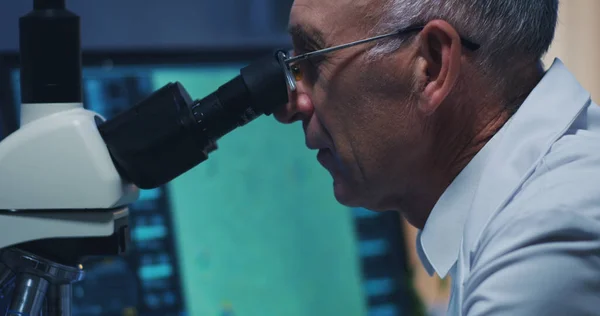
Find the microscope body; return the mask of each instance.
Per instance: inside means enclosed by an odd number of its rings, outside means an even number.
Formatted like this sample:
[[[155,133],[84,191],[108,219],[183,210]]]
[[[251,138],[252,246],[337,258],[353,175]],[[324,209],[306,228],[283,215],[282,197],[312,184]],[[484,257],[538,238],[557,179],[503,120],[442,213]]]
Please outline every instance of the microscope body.
[[[3,299],[11,301],[6,315],[71,315],[71,284],[83,278],[82,260],[87,256],[96,255],[114,256],[125,252],[128,238],[128,205],[136,200],[139,193],[137,187],[122,179],[115,166],[96,125],[104,120],[97,113],[84,109],[82,103],[40,104],[21,104],[21,127],[0,143],[0,223],[0,283]]]
[[[82,83],[79,17],[66,9],[64,0],[34,0],[33,10],[19,19],[20,37],[21,89],[20,128],[0,142],[0,300],[7,305],[0,315],[42,315],[71,316],[71,284],[84,278],[82,262],[88,256],[113,256],[125,252],[128,236],[128,204],[137,199],[137,188],[121,179],[97,127],[104,120],[97,114],[83,108],[81,82]]]
[[[0,315],[23,316],[71,316],[71,284],[84,278],[84,258],[91,256],[112,256],[123,254],[128,248],[128,206],[138,199],[139,189],[150,189],[163,185],[207,159],[221,137],[263,115],[270,115],[275,109],[288,101],[288,88],[293,80],[285,61],[289,57],[281,49],[241,69],[240,74],[201,100],[193,100],[179,83],[169,83],[126,111],[107,121],[100,115],[84,108],[82,100],[82,80],[79,17],[65,8],[65,0],[34,0],[34,10],[20,19],[21,104],[19,129],[0,142],[0,302],[9,301],[6,310],[0,310]]]

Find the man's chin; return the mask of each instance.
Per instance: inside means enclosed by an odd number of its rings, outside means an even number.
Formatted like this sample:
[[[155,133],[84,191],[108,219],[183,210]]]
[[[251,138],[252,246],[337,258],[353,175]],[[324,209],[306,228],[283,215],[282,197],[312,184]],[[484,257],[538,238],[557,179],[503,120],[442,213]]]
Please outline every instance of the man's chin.
[[[361,203],[359,202],[358,195],[352,192],[352,191],[348,186],[343,183],[334,180],[333,187],[334,195],[337,201],[341,204],[348,207],[362,207]]]
[[[334,195],[338,203],[345,206],[353,208],[363,208],[367,209],[371,211],[380,212],[388,211],[392,209],[387,205],[380,205],[381,203],[364,198],[365,196],[361,191],[354,188],[355,187],[350,186],[343,182],[334,180],[333,187]]]

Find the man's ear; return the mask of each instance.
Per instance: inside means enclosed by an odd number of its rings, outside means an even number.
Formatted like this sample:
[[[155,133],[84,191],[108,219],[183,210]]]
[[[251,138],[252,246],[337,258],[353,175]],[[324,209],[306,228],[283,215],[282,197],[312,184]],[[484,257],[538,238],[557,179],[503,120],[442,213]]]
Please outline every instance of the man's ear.
[[[422,93],[420,108],[425,114],[429,115],[435,112],[445,99],[456,84],[460,72],[462,47],[460,37],[455,29],[449,24],[442,20],[435,20],[428,23],[420,33],[420,49],[419,54],[423,61],[420,65],[419,70],[421,72],[418,77],[425,78],[425,83]]]

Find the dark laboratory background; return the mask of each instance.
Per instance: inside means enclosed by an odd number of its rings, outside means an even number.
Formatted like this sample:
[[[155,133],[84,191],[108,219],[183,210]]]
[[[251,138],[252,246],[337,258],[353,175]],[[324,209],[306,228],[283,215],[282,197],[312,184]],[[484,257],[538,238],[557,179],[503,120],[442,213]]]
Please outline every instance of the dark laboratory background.
[[[385,316],[418,315],[420,310],[412,283],[402,224],[394,213],[377,214],[361,209],[346,209],[332,202],[329,177],[313,163],[314,157],[303,152],[300,127],[289,133],[297,143],[284,175],[245,169],[244,162],[265,160],[276,147],[287,146],[285,138],[275,139],[271,145],[260,136],[254,149],[245,147],[251,134],[270,133],[280,126],[268,121],[248,127],[246,134],[236,134],[211,161],[170,184],[155,190],[145,191],[131,209],[132,250],[123,258],[98,258],[86,263],[87,278],[74,287],[73,316],[119,315],[268,316]],[[84,84],[85,106],[108,118],[132,105],[169,81],[180,80],[196,98],[208,94],[263,52],[291,47],[286,29],[292,0],[231,0],[209,1],[187,0],[110,0],[96,1],[70,0],[66,6],[81,17],[82,46],[84,53]],[[18,18],[31,10],[32,0],[3,2],[0,9],[0,49],[2,58],[0,62],[0,137],[5,137],[17,128],[19,97],[18,49]],[[226,190],[255,197],[255,204],[242,198],[247,208],[227,202]],[[247,185],[233,188],[229,182],[216,189],[205,185],[209,178],[215,184],[241,174]],[[269,192],[262,201],[254,190],[260,185],[270,190],[286,188],[275,197]],[[313,204],[298,205],[294,201],[301,193],[310,202],[313,195],[318,195]],[[243,237],[231,242],[223,233],[228,231]],[[228,161],[240,168],[233,171],[222,170]],[[256,228],[238,226],[242,222],[256,224]],[[282,138],[287,132],[276,132]]]

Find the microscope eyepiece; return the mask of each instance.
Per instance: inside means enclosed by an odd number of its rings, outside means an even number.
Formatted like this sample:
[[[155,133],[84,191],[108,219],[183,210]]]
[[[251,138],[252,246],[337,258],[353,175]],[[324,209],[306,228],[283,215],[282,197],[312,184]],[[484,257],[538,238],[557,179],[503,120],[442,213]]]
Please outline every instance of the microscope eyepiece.
[[[282,66],[274,55],[249,65],[240,71],[240,75],[219,87],[215,92],[204,98],[195,102],[192,107],[192,112],[201,133],[211,140],[217,140],[234,129],[244,125],[263,114],[270,115],[275,107],[282,105],[287,101],[287,87],[285,81],[285,77]]]
[[[284,68],[277,52],[253,63],[242,69],[239,75],[221,86],[214,92],[199,100],[193,100],[179,82],[169,83],[130,109],[105,122],[99,122],[99,130],[121,175],[142,189],[155,188],[168,182],[209,158],[208,154],[217,148],[217,140],[232,131],[252,121],[263,114],[270,115],[276,108],[285,104],[288,100],[286,80]]]

